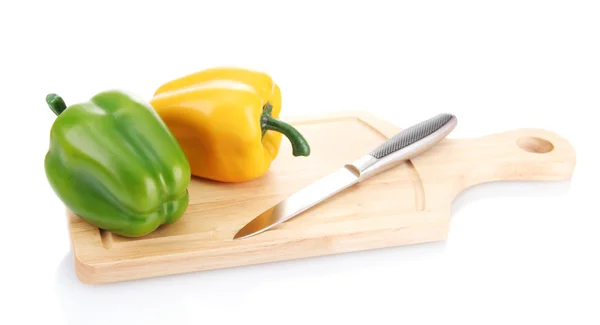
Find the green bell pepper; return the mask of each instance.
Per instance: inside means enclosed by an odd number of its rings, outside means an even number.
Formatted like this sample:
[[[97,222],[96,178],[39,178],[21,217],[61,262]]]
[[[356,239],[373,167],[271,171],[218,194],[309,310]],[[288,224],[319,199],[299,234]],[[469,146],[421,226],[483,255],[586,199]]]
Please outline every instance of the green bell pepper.
[[[188,188],[191,177],[190,165],[179,143],[164,123],[148,103],[126,92],[112,90],[98,93],[88,101],[67,107],[61,97],[50,93],[46,98],[47,104],[57,116],[51,129],[49,150],[45,157],[45,172],[51,187],[67,208],[94,226],[127,237],[139,237],[152,232],[162,225],[176,222],[184,214],[189,202]]]

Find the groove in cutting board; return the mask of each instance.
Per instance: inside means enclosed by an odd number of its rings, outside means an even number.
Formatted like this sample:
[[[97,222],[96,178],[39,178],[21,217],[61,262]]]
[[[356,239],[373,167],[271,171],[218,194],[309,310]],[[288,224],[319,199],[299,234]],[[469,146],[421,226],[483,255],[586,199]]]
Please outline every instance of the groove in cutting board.
[[[556,180],[571,177],[575,164],[575,152],[566,139],[543,129],[521,129],[469,139],[446,139],[425,153],[343,191],[291,220],[254,237],[234,241],[233,236],[240,228],[261,212],[299,190],[347,163],[362,156],[399,131],[398,127],[364,112],[340,112],[335,114],[288,119],[311,143],[311,155],[307,157],[292,157],[290,144],[283,139],[279,154],[266,175],[250,182],[231,184],[208,181],[194,177],[189,187],[190,202],[185,214],[179,221],[140,238],[127,238],[99,230],[68,211],[68,222],[77,276],[84,283],[104,283],[255,264],[443,240],[448,234],[452,200],[464,189],[484,182],[515,180]]]
[[[413,182],[415,197],[415,207],[416,211],[421,211],[425,210],[425,194],[422,180],[413,163],[410,160],[407,162],[410,167],[411,173],[413,178]]]
[[[415,167],[412,161],[408,160],[407,163],[410,168],[411,176],[412,174],[413,181],[415,200],[415,207],[416,211],[423,211],[425,208],[425,196],[423,184],[421,177]],[[384,139],[388,137],[380,130],[375,127],[367,122],[367,121],[356,118],[356,120],[362,123],[368,127],[375,132],[380,134]]]
[[[109,249],[112,247],[113,241],[112,233],[102,229],[99,229],[99,234],[100,232],[101,239],[103,246],[105,249]]]

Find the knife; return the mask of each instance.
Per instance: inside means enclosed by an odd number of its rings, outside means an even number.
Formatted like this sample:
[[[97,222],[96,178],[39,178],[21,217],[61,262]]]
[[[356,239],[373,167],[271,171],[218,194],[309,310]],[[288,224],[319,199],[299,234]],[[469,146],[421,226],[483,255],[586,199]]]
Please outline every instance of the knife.
[[[416,156],[428,150],[447,136],[455,127],[457,123],[456,117],[452,114],[442,113],[401,131],[362,157],[348,164],[295,193],[287,199],[268,209],[255,218],[238,231],[233,240],[250,237],[263,232],[292,218],[324,200],[357,183],[365,180],[388,169],[401,162]]]

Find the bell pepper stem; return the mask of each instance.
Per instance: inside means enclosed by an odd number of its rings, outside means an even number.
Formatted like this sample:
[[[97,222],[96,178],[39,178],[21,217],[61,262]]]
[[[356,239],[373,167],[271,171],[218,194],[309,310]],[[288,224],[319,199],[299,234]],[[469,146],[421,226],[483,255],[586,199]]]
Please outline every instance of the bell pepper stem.
[[[261,119],[262,135],[264,136],[267,130],[272,130],[281,133],[287,137],[292,146],[292,152],[294,156],[309,156],[310,152],[310,147],[305,138],[301,135],[299,131],[289,124],[275,118],[271,116],[272,105],[267,103],[264,107]]]
[[[67,107],[63,99],[59,96],[57,94],[51,93],[46,96],[46,101],[51,110],[58,116],[59,115],[64,111]]]

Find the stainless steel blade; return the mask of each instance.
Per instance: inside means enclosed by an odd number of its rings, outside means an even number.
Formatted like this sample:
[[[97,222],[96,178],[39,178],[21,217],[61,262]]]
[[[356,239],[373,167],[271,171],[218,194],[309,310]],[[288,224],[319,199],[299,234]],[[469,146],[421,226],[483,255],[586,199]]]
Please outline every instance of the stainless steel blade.
[[[358,175],[350,169],[346,168],[341,168],[326,176],[297,192],[285,200],[267,210],[254,219],[237,232],[233,239],[239,239],[255,235],[265,231],[288,220],[324,200],[349,187],[358,182]]]

